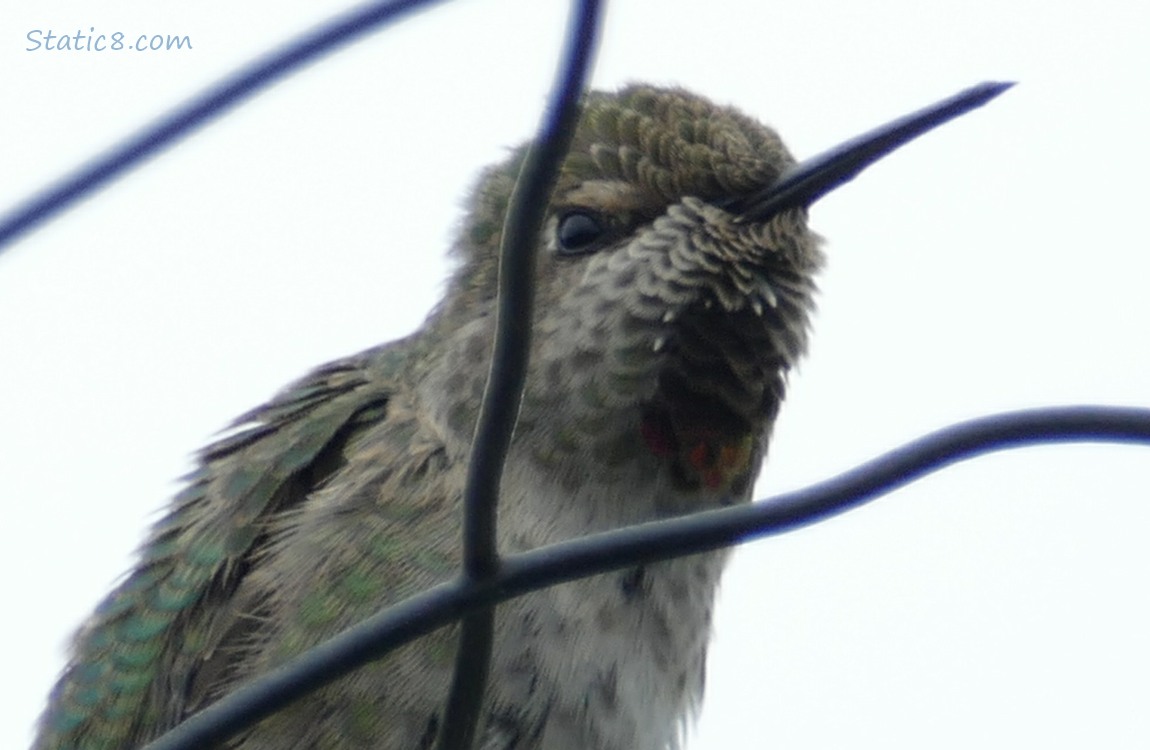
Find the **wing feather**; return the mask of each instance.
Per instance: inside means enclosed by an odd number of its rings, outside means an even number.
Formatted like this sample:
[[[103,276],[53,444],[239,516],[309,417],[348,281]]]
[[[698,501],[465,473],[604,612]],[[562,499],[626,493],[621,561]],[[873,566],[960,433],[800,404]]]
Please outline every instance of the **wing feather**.
[[[388,400],[399,385],[396,376],[402,371],[406,342],[400,341],[322,366],[235,422],[230,433],[203,449],[166,515],[155,524],[141,550],[138,564],[103,602],[75,637],[69,662],[51,695],[34,748],[121,749],[155,736],[174,725],[200,700],[194,685],[206,682],[196,672],[220,667],[211,663],[215,647],[236,622],[230,599],[267,541],[270,522],[300,505],[346,463],[345,448],[357,435],[386,419]]]

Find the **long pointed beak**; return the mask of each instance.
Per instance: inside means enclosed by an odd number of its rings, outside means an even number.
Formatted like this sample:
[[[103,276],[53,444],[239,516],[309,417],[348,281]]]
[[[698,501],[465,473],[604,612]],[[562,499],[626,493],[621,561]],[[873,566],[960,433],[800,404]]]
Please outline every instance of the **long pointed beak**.
[[[829,192],[851,180],[867,167],[893,151],[923,134],[988,102],[1012,86],[1014,82],[984,82],[913,113],[894,120],[800,163],[782,174],[774,184],[758,193],[732,202],[727,208],[738,215],[738,220],[761,222],[789,208],[807,207]]]

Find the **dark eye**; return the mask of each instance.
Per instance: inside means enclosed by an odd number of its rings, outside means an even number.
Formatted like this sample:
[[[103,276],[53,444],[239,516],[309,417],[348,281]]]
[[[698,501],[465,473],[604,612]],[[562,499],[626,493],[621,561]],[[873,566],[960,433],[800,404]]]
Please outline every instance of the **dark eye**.
[[[559,218],[556,235],[560,254],[569,255],[579,254],[591,251],[598,240],[603,237],[606,231],[603,221],[594,214],[584,211],[570,211]]]

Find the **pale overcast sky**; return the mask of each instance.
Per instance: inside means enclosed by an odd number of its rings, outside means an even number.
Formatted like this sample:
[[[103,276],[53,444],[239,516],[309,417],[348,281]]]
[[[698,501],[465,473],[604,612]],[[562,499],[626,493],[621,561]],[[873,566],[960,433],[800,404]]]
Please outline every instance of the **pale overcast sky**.
[[[189,464],[188,456],[228,421],[313,365],[401,335],[419,324],[442,288],[445,250],[473,174],[533,131],[552,72],[567,4],[534,0],[460,0],[370,37],[292,77],[31,235],[0,259],[0,483],[4,513],[0,582],[5,591],[0,747],[22,747],[62,662],[65,638],[129,564],[131,552]],[[1144,185],[1150,166],[1150,6],[1144,1],[922,1],[615,0],[593,81],[600,87],[636,80],[681,84],[775,125],[799,157],[984,79],[1018,80],[1021,84],[995,102],[900,151],[815,207],[810,217],[829,255],[810,355],[793,382],[757,496],[804,486],[947,423],[999,410],[1069,403],[1150,405],[1150,260]],[[723,587],[706,700],[691,750],[738,747],[805,748],[1134,747],[1150,739],[1150,615],[1147,611],[1150,448],[1062,445],[1001,454],[945,471],[845,517],[741,549]],[[7,3],[0,13],[0,211],[257,55],[350,4],[300,1]],[[27,51],[29,31],[187,35],[191,50],[141,53]]]

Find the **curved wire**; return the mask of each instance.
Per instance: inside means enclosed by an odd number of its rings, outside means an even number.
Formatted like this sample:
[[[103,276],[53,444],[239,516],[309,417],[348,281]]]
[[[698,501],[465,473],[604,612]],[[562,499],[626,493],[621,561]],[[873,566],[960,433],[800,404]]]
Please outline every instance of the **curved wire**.
[[[443,0],[388,0],[367,5],[330,20],[212,86],[75,171],[27,200],[0,218],[0,251],[40,224],[63,212],[80,200],[150,157],[177,143],[218,116],[305,65],[390,22],[397,21],[410,13]]]
[[[478,583],[461,577],[409,598],[330,639],[291,662],[236,690],[148,746],[144,750],[190,750],[221,740],[313,690],[402,645],[477,610],[547,586],[616,569],[709,551],[757,537],[784,533],[851,510],[936,470],[989,452],[1035,444],[1077,442],[1150,443],[1150,409],[1095,406],[1080,406],[1027,410],[983,417],[938,430],[824,482],[750,505],[713,511],[601,533],[506,557],[494,575]]]
[[[550,194],[578,123],[579,108],[598,38],[601,15],[601,0],[575,0],[571,5],[566,44],[539,131],[526,156],[510,199],[500,250],[497,326],[491,366],[473,440],[463,501],[463,576],[477,584],[494,574],[499,562],[496,546],[496,516],[502,473],[518,414],[527,371],[533,319],[535,248]],[[486,607],[462,620],[452,681],[436,745],[437,750],[466,750],[472,746],[491,662],[495,610]]]

